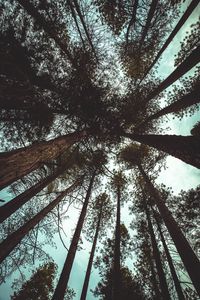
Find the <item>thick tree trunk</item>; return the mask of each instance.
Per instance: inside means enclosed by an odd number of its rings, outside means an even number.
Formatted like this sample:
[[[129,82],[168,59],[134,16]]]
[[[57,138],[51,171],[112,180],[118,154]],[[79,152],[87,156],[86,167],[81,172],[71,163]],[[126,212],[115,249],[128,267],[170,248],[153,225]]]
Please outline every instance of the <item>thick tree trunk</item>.
[[[93,175],[92,175],[85,199],[82,209],[72,240],[62,271],[52,299],[53,300],[63,300],[67,286],[75,256],[77,249],[78,244],[80,237],[81,232],[85,218],[89,201],[91,193],[94,180],[96,175],[96,171],[94,171]]]
[[[200,168],[200,137],[198,136],[187,136],[165,135],[151,135],[153,134],[146,135],[142,135],[127,133],[122,133],[122,135],[136,141],[149,146],[153,147],[177,158],[197,168]]]
[[[76,132],[71,134],[70,134],[56,138],[52,140],[32,144],[32,145],[7,152],[0,153],[0,167],[1,165],[0,174],[0,189],[4,188],[19,179],[42,166],[47,162],[57,157],[72,145],[79,140],[84,136],[84,132]]]
[[[38,11],[29,0],[17,0],[22,7],[26,10],[28,14],[32,16],[45,32],[49,35],[49,37],[53,39],[55,42],[60,48],[67,56],[69,60],[76,69],[76,63],[70,52],[65,44],[58,36],[56,32],[52,29],[52,27]]]
[[[174,283],[178,297],[179,300],[185,300],[185,297],[182,290],[178,277],[176,273],[172,258],[169,251],[167,244],[166,244],[164,236],[162,231],[161,226],[154,210],[153,210],[155,221],[156,219],[156,222],[163,246],[164,250],[165,250],[166,256],[170,270]]]
[[[143,197],[143,203],[145,211],[147,218],[148,225],[150,237],[151,237],[151,241],[153,250],[153,254],[156,265],[157,272],[160,284],[162,299],[165,300],[169,300],[171,299],[168,288],[166,279],[162,265],[160,254],[157,244],[156,239],[154,232],[153,226],[151,220],[150,214],[145,200]]]
[[[153,185],[141,165],[137,165],[146,183],[149,192],[155,201],[161,216],[162,217],[169,232],[185,267],[197,292],[200,297],[200,262],[184,235],[178,226],[177,222],[174,219],[171,213],[165,205],[161,198],[159,193],[157,189]]]
[[[161,48],[160,50],[151,64],[148,68],[143,77],[141,81],[142,81],[153,67],[160,57],[165,50],[171,42],[177,33],[181,28],[185,22],[186,22],[188,18],[192,13],[199,3],[199,0],[192,0],[190,4],[181,18],[177,24],[174,29],[169,36],[164,44]]]
[[[142,48],[144,41],[146,37],[148,31],[151,24],[152,19],[154,15],[158,2],[158,0],[152,0],[148,14],[147,18],[146,23],[142,32],[141,41],[140,39],[140,44],[139,48]]]
[[[117,186],[117,213],[116,220],[115,237],[114,256],[113,276],[113,300],[120,300],[122,296],[121,293],[121,274],[120,257],[121,255],[120,250],[121,234],[120,230],[121,214],[120,210],[121,210],[120,206],[121,198],[121,193],[120,186]]]
[[[52,209],[56,207],[60,201],[80,183],[80,179],[79,179],[68,188],[64,191],[54,200],[48,205],[43,209],[35,216],[13,233],[8,236],[0,245],[0,263],[3,261],[25,236],[26,235],[27,235],[30,230],[34,228],[34,226],[38,224]]]
[[[151,100],[172,84],[196,65],[197,64],[200,62],[200,46],[197,46],[187,58],[170,74],[156,89],[152,91],[146,99],[146,102],[149,102]]]
[[[197,86],[194,90],[187,94],[183,96],[178,100],[165,107],[154,114],[150,116],[136,127],[134,130],[137,131],[143,127],[146,126],[147,123],[153,120],[170,113],[176,113],[193,105],[196,104],[200,103],[200,86]]]
[[[65,171],[67,167],[63,168],[61,168],[56,171],[55,173],[50,175],[41,181],[37,183],[33,186],[26,190],[22,193],[14,198],[4,205],[0,207],[0,223],[4,221],[5,220],[33,197],[48,185]]]
[[[95,234],[91,251],[88,263],[85,277],[83,286],[81,295],[80,300],[85,300],[87,295],[87,293],[90,277],[92,267],[94,256],[95,251],[98,237],[100,226],[102,214],[103,202],[102,202],[101,206],[98,220],[96,228],[96,230]]]

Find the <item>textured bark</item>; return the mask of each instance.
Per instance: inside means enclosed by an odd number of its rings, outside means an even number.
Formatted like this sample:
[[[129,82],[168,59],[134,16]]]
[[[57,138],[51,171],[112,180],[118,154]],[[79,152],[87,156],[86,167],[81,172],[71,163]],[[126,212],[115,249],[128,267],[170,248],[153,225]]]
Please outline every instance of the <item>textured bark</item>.
[[[176,273],[172,258],[169,251],[167,244],[166,244],[164,236],[162,231],[161,226],[154,210],[153,209],[154,215],[154,217],[156,221],[158,229],[160,235],[164,250],[165,250],[166,256],[170,270],[174,283],[178,297],[179,300],[185,300],[185,297],[182,290],[181,285],[179,281],[178,277]]]
[[[79,140],[84,136],[83,132],[77,132],[56,138],[55,139],[43,142],[35,143],[29,146],[21,148],[7,152],[0,153],[0,167],[1,165],[0,174],[0,189],[4,188],[19,179],[42,166],[47,162],[57,157],[72,145]]]
[[[196,290],[200,297],[200,262],[184,235],[180,229],[177,223],[168,209],[162,200],[158,191],[153,185],[148,176],[145,172],[141,165],[137,165],[146,183],[146,185],[150,194],[154,200],[169,232],[179,254],[187,271]]]
[[[14,198],[4,205],[0,207],[0,223],[7,219],[8,217],[16,211],[23,205],[27,202],[38,193],[48,185],[66,170],[66,166],[65,168],[61,168],[57,170],[54,174],[50,175],[41,181],[37,183],[33,186],[26,190],[22,193]]]
[[[128,133],[122,133],[122,135],[131,139],[147,145],[153,147],[157,149],[165,152],[197,168],[200,168],[200,137],[198,136],[187,136],[165,135],[151,135],[153,134],[145,135],[140,135]]]
[[[81,295],[80,300],[85,300],[87,295],[87,293],[90,277],[93,262],[96,246],[98,237],[100,226],[102,214],[103,202],[102,202],[101,206],[98,220],[96,228],[96,230],[95,234],[91,251],[88,263],[85,277],[83,286]]]
[[[192,13],[199,3],[199,0],[192,0],[190,4],[181,18],[169,36],[164,44],[161,48],[160,50],[151,64],[148,68],[143,77],[141,81],[142,81],[153,67],[160,57],[165,50],[171,42],[177,33],[181,28],[185,22],[186,22],[188,18]]]
[[[153,226],[151,220],[150,214],[145,200],[143,197],[143,203],[145,211],[147,218],[149,233],[150,234],[153,251],[153,255],[156,265],[157,272],[160,284],[161,291],[161,295],[163,300],[169,300],[171,299],[168,288],[166,279],[162,265],[160,254],[157,244],[156,239],[154,232]]]
[[[197,46],[191,53],[175,70],[162,82],[161,82],[159,86],[152,91],[146,99],[146,102],[148,102],[158,95],[172,84],[186,73],[191,69],[197,64],[200,62],[200,46]]]
[[[28,233],[30,230],[34,228],[34,226],[38,224],[52,209],[56,207],[60,201],[80,183],[80,180],[76,180],[76,182],[74,183],[68,188],[64,191],[53,201],[43,209],[35,216],[13,233],[8,236],[0,245],[0,264],[10,253],[20,242]]]
[[[76,63],[67,47],[63,42],[62,39],[59,38],[56,32],[54,32],[51,26],[32,4],[29,0],[17,0],[22,7],[26,10],[28,14],[32,16],[41,27],[49,36],[51,38],[55,41],[55,42],[60,48],[67,56],[70,61],[74,67],[76,67]]]
[[[143,127],[146,126],[147,123],[153,120],[170,113],[176,113],[193,105],[196,104],[200,103],[200,86],[197,86],[194,90],[187,94],[181,97],[181,98],[160,110],[154,114],[150,116],[136,127],[134,130],[137,131]]]
[[[148,31],[150,27],[152,19],[153,19],[154,13],[155,13],[158,2],[158,0],[152,0],[148,14],[147,18],[146,23],[142,32],[142,35],[140,40],[140,44],[139,48],[141,48],[142,47]]]
[[[117,215],[116,220],[115,237],[114,256],[113,276],[113,300],[120,300],[121,298],[121,277],[120,258],[121,255],[120,250],[121,232],[120,233],[121,214],[120,207],[121,197],[121,193],[120,186],[117,186]]]
[[[93,184],[96,174],[96,172],[94,172],[91,178],[89,186],[86,195],[84,203],[82,209],[72,240],[62,271],[52,299],[53,300],[63,300],[67,286],[75,256],[77,249],[78,244],[80,237],[81,232],[85,218],[89,201],[92,189]]]

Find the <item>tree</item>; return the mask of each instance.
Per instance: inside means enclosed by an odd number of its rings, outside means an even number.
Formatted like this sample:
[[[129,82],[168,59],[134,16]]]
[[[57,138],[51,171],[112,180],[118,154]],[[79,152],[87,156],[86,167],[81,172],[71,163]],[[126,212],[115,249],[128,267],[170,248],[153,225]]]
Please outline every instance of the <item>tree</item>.
[[[93,205],[92,211],[90,212],[92,215],[92,224],[90,224],[90,227],[96,227],[95,232],[95,234],[93,238],[93,242],[87,267],[86,273],[82,290],[80,299],[82,300],[86,300],[87,293],[93,262],[97,242],[99,235],[103,231],[105,231],[105,224],[107,224],[111,216],[111,211],[112,207],[108,195],[105,193],[98,195]],[[89,228],[89,231],[91,231],[91,228]],[[104,223],[104,227],[102,226]]]
[[[32,144],[32,145],[7,152],[0,153],[0,162],[2,167],[0,174],[1,178],[1,182],[0,187],[1,189],[7,186],[13,182],[21,178],[27,174],[37,169],[44,164],[52,159],[56,158],[63,152],[76,142],[77,142],[84,136],[83,132],[78,133],[78,132],[63,136],[47,141]]]

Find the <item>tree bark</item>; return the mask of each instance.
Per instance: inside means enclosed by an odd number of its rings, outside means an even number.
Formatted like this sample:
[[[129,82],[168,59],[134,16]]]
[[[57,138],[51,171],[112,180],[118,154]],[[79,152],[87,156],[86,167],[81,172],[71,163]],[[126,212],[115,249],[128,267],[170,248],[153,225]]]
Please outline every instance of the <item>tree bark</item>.
[[[84,136],[84,132],[77,132],[63,136],[47,141],[32,144],[32,145],[14,150],[8,152],[4,152],[0,153],[0,163],[1,167],[0,172],[0,189],[2,189],[31,172],[37,169],[43,165],[50,160],[54,159],[76,142],[80,140]]]
[[[58,203],[70,192],[80,183],[80,179],[78,179],[68,188],[64,191],[53,201],[38,213],[37,215],[30,219],[30,220],[17,230],[8,236],[0,245],[0,263],[3,261],[25,236],[26,235],[27,235],[30,230],[34,228],[34,226],[38,224],[53,208],[55,208]]]
[[[197,46],[190,54],[174,71],[162,82],[161,82],[159,86],[152,91],[146,99],[146,102],[148,102],[158,95],[164,90],[167,88],[177,80],[191,69],[197,64],[200,62],[200,46]]]
[[[152,209],[154,214],[154,218],[155,218],[158,229],[160,235],[164,250],[165,250],[166,255],[168,263],[170,270],[174,283],[178,297],[179,300],[185,300],[185,297],[182,290],[181,285],[179,281],[178,277],[176,273],[172,258],[169,251],[167,244],[166,244],[164,236],[162,231],[161,226],[154,210]]]
[[[77,249],[78,244],[80,237],[81,232],[85,218],[89,201],[91,193],[94,180],[96,175],[96,171],[94,171],[93,175],[92,175],[85,199],[79,219],[75,230],[69,250],[60,277],[53,296],[52,300],[63,300],[67,286],[75,256]]]
[[[85,277],[83,286],[81,295],[80,300],[85,300],[87,295],[87,293],[90,277],[92,267],[94,256],[95,251],[98,237],[100,226],[102,214],[103,202],[102,202],[101,206],[98,220],[96,228],[96,230],[95,234],[91,251],[87,267],[87,269]]]
[[[122,133],[122,135],[131,139],[147,145],[153,147],[177,158],[197,168],[200,168],[200,137],[198,136],[187,136],[165,135],[155,135],[151,134],[147,135],[142,135],[127,133]]]
[[[121,276],[120,257],[121,255],[120,250],[121,234],[120,230],[121,216],[120,208],[121,196],[121,190],[119,184],[117,187],[117,215],[116,220],[115,237],[114,256],[113,276],[113,300],[120,300],[122,295],[121,294]]]
[[[32,4],[29,0],[17,0],[22,7],[26,10],[28,14],[32,16],[41,27],[49,36],[51,38],[55,41],[55,42],[60,48],[67,56],[69,60],[76,69],[76,63],[70,52],[65,44],[58,36],[56,32],[54,32],[50,25],[45,19]]]
[[[163,269],[160,254],[157,244],[156,239],[154,232],[153,226],[151,220],[150,214],[145,200],[143,197],[143,203],[147,219],[150,237],[151,237],[151,241],[153,250],[153,254],[156,265],[157,272],[160,284],[162,299],[165,300],[170,300],[171,298],[169,292],[165,275]]]
[[[150,116],[145,120],[138,125],[134,130],[135,130],[135,132],[146,126],[147,123],[155,119],[161,118],[160,117],[170,113],[176,113],[193,105],[200,103],[200,86],[197,86],[194,90],[187,94],[181,97],[181,98],[160,110],[154,114]]]
[[[192,0],[190,4],[181,18],[177,24],[174,29],[169,36],[164,44],[161,48],[160,50],[151,64],[148,68],[143,76],[143,77],[140,82],[142,81],[153,67],[160,57],[165,50],[171,42],[177,33],[181,28],[185,22],[186,22],[188,18],[192,13],[199,3],[199,0]]]
[[[55,173],[50,175],[41,181],[37,183],[33,186],[26,190],[22,193],[14,198],[4,205],[0,207],[0,223],[7,219],[7,218],[15,212],[23,205],[27,202],[38,193],[48,185],[65,171],[67,167],[63,168],[61,168],[56,171]]]
[[[148,176],[145,172],[141,165],[138,165],[139,170],[145,181],[149,192],[155,201],[161,216],[163,219],[168,230],[175,245],[180,256],[187,271],[196,290],[200,297],[200,262],[184,235],[178,226],[177,222],[174,219],[171,213],[165,205],[161,198],[159,193],[157,189],[153,185]]]

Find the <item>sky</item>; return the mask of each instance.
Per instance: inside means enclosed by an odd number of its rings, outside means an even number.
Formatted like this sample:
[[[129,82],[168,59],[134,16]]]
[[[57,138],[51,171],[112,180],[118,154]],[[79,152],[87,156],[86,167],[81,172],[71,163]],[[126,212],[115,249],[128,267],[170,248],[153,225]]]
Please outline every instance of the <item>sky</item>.
[[[172,187],[174,194],[178,194],[182,189],[185,190],[195,187],[200,184],[200,170],[185,163],[173,157],[169,156],[167,158],[167,169],[162,170],[157,180],[157,183],[164,183],[167,187]],[[178,52],[180,43],[183,39],[186,31],[190,30],[190,25],[196,21],[199,15],[200,3],[199,5],[191,17],[185,24],[181,31],[177,34],[170,46],[167,48],[160,61],[160,67],[157,69],[162,79],[166,78],[174,69],[173,57]],[[75,290],[76,294],[75,300],[79,300],[84,277],[84,273],[88,260],[91,243],[84,240],[83,249],[77,252],[69,282],[69,286]],[[190,130],[196,122],[200,120],[200,109],[191,117],[184,117],[180,120],[177,118],[173,119],[169,114],[168,118],[168,122],[164,124],[162,128],[163,130],[162,134],[190,135]],[[54,240],[57,245],[57,249],[46,246],[47,252],[50,252],[52,257],[58,265],[60,271],[61,271],[67,252],[63,246],[57,234],[56,233]],[[72,208],[68,212],[69,218],[63,222],[64,227],[68,235],[73,233],[80,211]],[[1,285],[0,290],[0,300],[10,300],[9,295],[11,290],[10,286],[14,278],[18,277],[17,271],[11,277],[7,279],[6,283]],[[89,288],[88,290],[94,289],[98,282],[99,277],[98,275],[98,271],[93,268]],[[128,223],[132,217],[128,215],[128,211],[124,208],[123,221]],[[4,190],[0,195],[0,199],[10,200],[8,193]],[[91,292],[88,292],[87,300],[93,300],[95,299]],[[190,1],[186,1],[183,5],[183,11],[185,8]],[[63,236],[67,247],[69,246],[69,241]],[[26,270],[23,270],[27,273],[27,275],[31,273]]]

